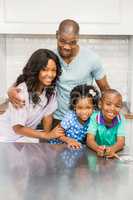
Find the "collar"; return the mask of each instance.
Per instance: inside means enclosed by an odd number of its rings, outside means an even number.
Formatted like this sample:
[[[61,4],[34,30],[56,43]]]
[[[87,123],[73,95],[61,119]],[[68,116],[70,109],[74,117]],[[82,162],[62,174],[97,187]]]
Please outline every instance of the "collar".
[[[102,112],[99,112],[96,117],[96,120],[98,124],[105,125],[106,126],[105,120],[103,115]],[[121,118],[120,114],[118,114],[112,121],[112,125],[111,123],[109,127],[108,125],[108,128],[112,128],[118,124],[119,122],[120,124]]]

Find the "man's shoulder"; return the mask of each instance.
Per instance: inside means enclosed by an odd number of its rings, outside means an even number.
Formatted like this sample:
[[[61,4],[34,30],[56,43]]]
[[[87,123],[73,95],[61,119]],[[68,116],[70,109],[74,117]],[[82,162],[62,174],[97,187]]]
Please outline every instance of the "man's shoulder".
[[[94,51],[92,51],[94,50],[88,47],[80,47],[80,51],[79,54],[80,58],[83,57],[81,58],[86,58],[87,61],[88,59],[88,61],[93,63],[101,61],[100,60],[100,58],[98,54]]]

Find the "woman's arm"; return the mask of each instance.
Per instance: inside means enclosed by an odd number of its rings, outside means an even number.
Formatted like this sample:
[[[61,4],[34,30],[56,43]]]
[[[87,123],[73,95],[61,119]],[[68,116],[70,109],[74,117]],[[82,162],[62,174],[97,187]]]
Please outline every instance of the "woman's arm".
[[[24,136],[37,138],[49,140],[50,139],[58,138],[64,135],[64,133],[60,127],[58,126],[53,129],[50,131],[38,131],[31,128],[20,125],[15,125],[14,127],[13,125],[13,130],[14,130],[16,134],[22,135]]]

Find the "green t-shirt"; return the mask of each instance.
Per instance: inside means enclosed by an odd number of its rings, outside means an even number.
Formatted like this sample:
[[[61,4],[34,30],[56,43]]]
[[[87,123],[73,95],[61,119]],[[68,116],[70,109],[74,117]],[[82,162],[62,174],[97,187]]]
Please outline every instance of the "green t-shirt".
[[[112,146],[113,145],[116,143],[118,135],[119,136],[124,136],[126,135],[125,130],[125,119],[123,115],[121,114],[120,114],[113,119],[112,124],[110,127],[107,127],[105,123],[105,121],[101,112],[94,112],[91,117],[90,119],[90,123],[87,131],[89,135],[90,134],[93,134],[98,145]]]

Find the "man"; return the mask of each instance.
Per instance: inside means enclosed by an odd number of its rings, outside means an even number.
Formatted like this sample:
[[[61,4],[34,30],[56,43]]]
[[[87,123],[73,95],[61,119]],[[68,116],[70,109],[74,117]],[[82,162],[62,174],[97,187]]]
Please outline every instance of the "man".
[[[62,74],[59,81],[58,80],[57,91],[58,108],[57,110],[54,114],[54,118],[58,121],[62,120],[62,119],[64,115],[67,111],[69,106],[69,96],[70,92],[74,86],[81,84],[93,84],[93,80],[95,80],[101,92],[109,88],[109,84],[108,83],[102,66],[99,57],[93,52],[87,48],[81,48],[78,43],[79,39],[79,24],[75,21],[70,19],[66,19],[60,23],[59,27],[56,34],[57,42],[57,48],[56,52],[59,57],[61,64],[62,70]],[[11,88],[8,93],[11,101],[16,107],[23,106],[23,102],[19,99],[18,90]]]

